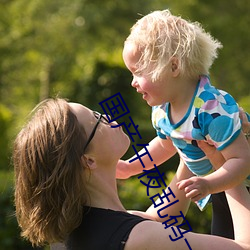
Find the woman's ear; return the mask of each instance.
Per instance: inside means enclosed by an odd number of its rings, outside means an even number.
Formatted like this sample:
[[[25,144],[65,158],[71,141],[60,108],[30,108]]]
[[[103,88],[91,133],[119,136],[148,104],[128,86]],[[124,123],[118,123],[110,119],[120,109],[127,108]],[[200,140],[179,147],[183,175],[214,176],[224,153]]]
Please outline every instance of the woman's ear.
[[[91,170],[97,168],[94,158],[91,157],[86,155],[83,155],[82,157],[82,161],[83,160],[86,165],[87,163],[88,168]]]
[[[174,57],[171,59],[171,69],[174,77],[178,76],[180,72],[179,66],[179,62],[178,58]]]

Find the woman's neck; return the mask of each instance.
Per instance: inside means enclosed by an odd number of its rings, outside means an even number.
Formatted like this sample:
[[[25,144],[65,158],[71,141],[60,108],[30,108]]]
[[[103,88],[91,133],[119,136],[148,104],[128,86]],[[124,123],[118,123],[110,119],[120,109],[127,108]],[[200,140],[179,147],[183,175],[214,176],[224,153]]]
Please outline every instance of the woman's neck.
[[[118,195],[117,184],[115,174],[116,176],[115,169],[117,168],[108,168],[101,166],[98,167],[94,169],[93,169],[87,178],[87,185],[86,183],[88,193],[90,198],[89,202],[86,204],[89,206],[102,208],[115,210],[118,211],[126,211],[121,202]]]

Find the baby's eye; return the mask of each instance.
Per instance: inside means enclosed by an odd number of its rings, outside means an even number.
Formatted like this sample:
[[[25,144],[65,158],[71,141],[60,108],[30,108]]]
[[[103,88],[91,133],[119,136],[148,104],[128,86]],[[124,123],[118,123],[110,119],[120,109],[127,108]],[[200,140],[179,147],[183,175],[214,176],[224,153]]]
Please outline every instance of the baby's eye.
[[[137,76],[138,77],[142,76],[142,72],[141,71],[137,71],[133,73],[133,76]]]

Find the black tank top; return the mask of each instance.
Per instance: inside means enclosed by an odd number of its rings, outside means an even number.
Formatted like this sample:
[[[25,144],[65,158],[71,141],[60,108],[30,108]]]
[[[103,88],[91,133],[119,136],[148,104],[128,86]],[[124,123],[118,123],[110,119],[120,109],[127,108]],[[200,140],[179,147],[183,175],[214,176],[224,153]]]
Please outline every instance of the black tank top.
[[[130,233],[134,226],[141,222],[146,220],[144,218],[124,212],[116,211],[108,209],[96,208],[93,207],[89,208],[85,208],[84,215],[81,223],[79,227],[74,230],[70,235],[66,243],[66,249],[69,250],[123,250]]]

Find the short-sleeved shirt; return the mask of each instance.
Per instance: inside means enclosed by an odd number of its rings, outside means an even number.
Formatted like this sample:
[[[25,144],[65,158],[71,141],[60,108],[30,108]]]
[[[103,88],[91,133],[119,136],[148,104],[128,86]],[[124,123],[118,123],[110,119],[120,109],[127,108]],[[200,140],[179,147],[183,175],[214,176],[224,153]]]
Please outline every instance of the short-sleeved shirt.
[[[157,132],[158,136],[163,139],[171,138],[180,156],[184,161],[190,170],[196,175],[200,176],[208,174],[212,169],[212,165],[202,150],[197,145],[197,140],[205,140],[216,147],[218,150],[222,150],[232,143],[238,136],[241,130],[241,122],[239,116],[239,110],[236,102],[231,95],[224,91],[216,89],[210,82],[210,78],[206,75],[201,76],[196,88],[195,92],[186,115],[177,124],[172,124],[169,115],[170,103],[152,107],[152,123]]]
[[[84,249],[89,250],[123,250],[130,233],[134,226],[143,221],[148,220],[138,216],[123,212],[107,209],[91,207],[85,207],[82,222],[79,227],[74,230],[70,235],[66,243],[66,250],[80,250]]]

